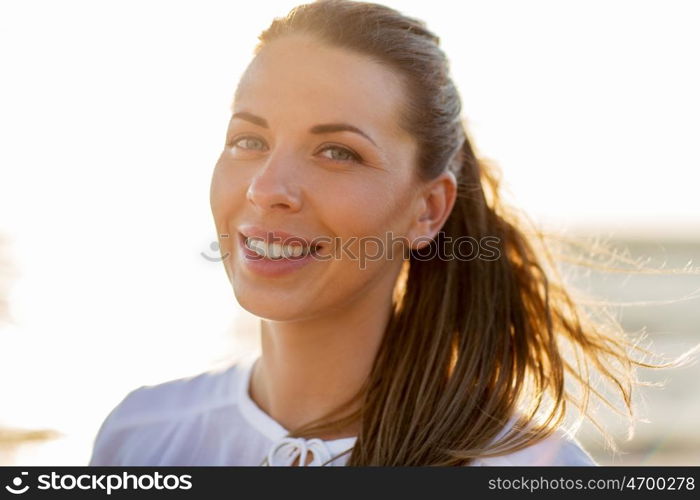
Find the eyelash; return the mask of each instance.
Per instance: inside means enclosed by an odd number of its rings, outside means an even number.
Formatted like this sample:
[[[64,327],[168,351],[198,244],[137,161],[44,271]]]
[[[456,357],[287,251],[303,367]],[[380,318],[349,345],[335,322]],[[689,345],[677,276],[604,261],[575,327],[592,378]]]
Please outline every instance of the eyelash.
[[[339,146],[333,145],[329,145],[325,147],[319,152],[322,152],[331,149],[339,150],[346,153],[351,156],[351,159],[345,160],[340,160],[329,158],[329,160],[341,163],[361,163],[363,160],[358,154],[351,150],[347,148]],[[227,143],[227,146],[232,147],[236,146],[240,141],[247,139],[252,139],[257,140],[263,143],[265,142],[261,139],[254,136],[242,136],[235,138]]]

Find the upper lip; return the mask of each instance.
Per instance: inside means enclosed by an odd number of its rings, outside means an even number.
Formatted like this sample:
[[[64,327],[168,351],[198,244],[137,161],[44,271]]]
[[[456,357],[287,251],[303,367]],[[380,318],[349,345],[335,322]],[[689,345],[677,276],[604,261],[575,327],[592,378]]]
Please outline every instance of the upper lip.
[[[305,246],[321,246],[320,244],[315,242],[313,237],[306,237],[275,229],[267,229],[260,226],[248,225],[243,225],[238,228],[239,232],[245,237],[250,237],[263,240],[269,243],[286,244],[290,245],[297,244],[302,244]]]

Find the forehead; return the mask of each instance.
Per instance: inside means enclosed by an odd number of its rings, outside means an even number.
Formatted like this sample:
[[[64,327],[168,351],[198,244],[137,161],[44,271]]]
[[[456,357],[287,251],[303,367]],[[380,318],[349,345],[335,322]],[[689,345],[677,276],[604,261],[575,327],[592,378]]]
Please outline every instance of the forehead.
[[[244,108],[267,119],[273,129],[288,123],[293,116],[295,123],[305,126],[323,122],[344,121],[360,127],[374,137],[410,140],[399,124],[400,110],[405,99],[404,88],[398,74],[364,55],[325,44],[312,37],[301,35],[293,35],[277,39],[265,46],[251,63],[241,79],[236,92],[235,108]]]

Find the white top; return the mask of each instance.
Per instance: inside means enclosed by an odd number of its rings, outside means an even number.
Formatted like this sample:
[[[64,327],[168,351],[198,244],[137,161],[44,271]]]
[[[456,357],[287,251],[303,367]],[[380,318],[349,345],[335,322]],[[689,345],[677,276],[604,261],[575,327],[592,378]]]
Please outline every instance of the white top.
[[[296,461],[302,465],[310,458],[308,465],[337,465],[345,465],[350,453],[331,459],[354,446],[355,437],[324,441],[317,439],[288,438],[288,431],[256,405],[249,395],[249,384],[253,363],[246,362],[192,376],[132,390],[108,415],[98,431],[89,465],[94,466],[183,466],[290,465]],[[559,429],[555,434],[537,444],[505,456],[475,460],[473,466],[503,465],[561,465],[566,466],[597,465],[577,441]]]

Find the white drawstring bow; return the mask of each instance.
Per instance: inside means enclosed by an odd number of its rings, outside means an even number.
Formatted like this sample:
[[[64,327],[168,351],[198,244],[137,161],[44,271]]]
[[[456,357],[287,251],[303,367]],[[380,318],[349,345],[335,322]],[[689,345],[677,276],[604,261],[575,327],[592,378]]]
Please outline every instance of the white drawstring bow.
[[[331,454],[323,441],[317,438],[306,440],[304,438],[284,437],[273,446],[267,457],[267,465],[272,466],[291,466],[298,459],[298,466],[318,466],[322,465],[331,458]],[[311,456],[311,461],[307,464],[307,457],[310,452]]]

